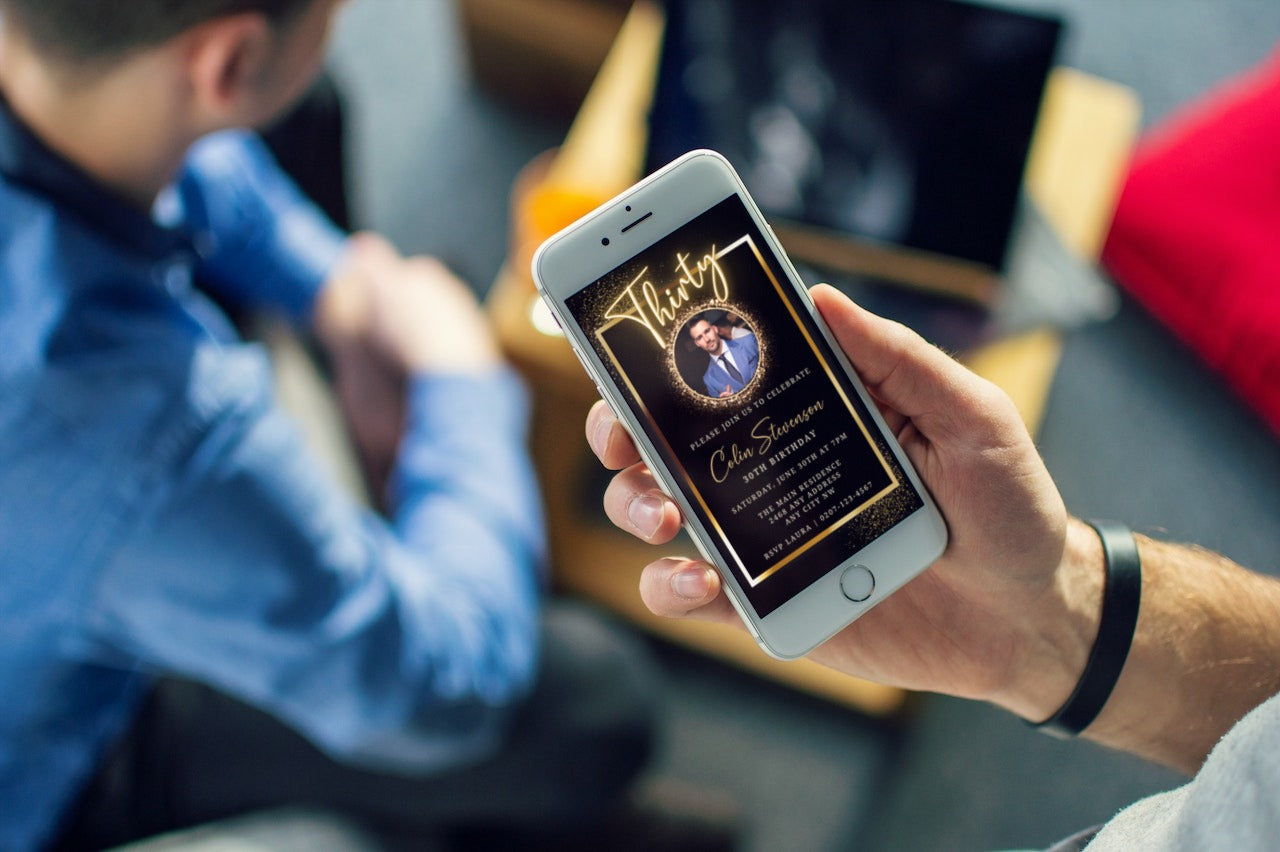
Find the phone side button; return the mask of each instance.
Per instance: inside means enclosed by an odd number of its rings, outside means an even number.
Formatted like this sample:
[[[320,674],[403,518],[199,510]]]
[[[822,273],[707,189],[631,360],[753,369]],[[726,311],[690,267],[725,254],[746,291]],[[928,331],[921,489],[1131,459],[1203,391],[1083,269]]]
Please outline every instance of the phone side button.
[[[845,597],[852,602],[858,603],[866,601],[872,594],[875,588],[875,576],[866,566],[856,565],[848,568],[842,573],[840,580],[840,588]]]
[[[587,365],[583,356],[574,342],[570,339],[570,348],[575,357],[579,362],[583,369],[590,373],[587,369]]]

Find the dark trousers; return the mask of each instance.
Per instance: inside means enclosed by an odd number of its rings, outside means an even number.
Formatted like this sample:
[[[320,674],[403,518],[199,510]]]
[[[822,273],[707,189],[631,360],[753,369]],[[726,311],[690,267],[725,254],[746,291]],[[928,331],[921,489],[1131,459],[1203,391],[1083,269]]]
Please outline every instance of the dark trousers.
[[[644,647],[636,638],[612,626],[584,606],[553,604],[544,620],[544,661],[535,690],[516,718],[510,739],[497,755],[479,764],[424,777],[387,775],[350,768],[322,753],[301,736],[272,717],[203,686],[183,681],[163,681],[150,697],[132,729],[102,767],[69,821],[59,849],[96,849],[239,814],[287,806],[310,807],[344,816],[379,834],[408,840],[491,833],[506,837],[552,837],[595,820],[604,821],[625,801],[625,793],[648,758],[654,739],[656,676]]]

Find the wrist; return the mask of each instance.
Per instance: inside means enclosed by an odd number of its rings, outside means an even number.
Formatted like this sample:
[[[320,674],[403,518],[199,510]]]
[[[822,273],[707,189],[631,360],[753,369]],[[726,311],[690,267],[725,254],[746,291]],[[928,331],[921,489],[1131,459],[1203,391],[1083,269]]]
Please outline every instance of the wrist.
[[[1098,630],[1083,672],[1069,697],[1052,715],[1033,726],[1047,733],[1065,738],[1079,735],[1094,722],[1108,702],[1124,669],[1136,630],[1141,602],[1142,568],[1136,540],[1131,530],[1126,525],[1110,522],[1095,521],[1088,523],[1098,534],[1104,554],[1105,584]]]
[[[1070,517],[1067,527],[1062,556],[1044,590],[1026,611],[1018,644],[1021,649],[1017,664],[1012,668],[1006,689],[992,699],[995,703],[1032,722],[1038,722],[1052,716],[1070,697],[1084,671],[1099,629],[1106,577],[1103,549],[1097,534],[1088,524]]]

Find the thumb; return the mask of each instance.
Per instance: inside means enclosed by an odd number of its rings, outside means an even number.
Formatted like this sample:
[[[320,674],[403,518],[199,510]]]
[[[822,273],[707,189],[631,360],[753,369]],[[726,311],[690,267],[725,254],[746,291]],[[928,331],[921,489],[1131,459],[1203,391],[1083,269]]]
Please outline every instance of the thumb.
[[[828,285],[819,284],[810,291],[813,301],[841,347],[868,388],[880,401],[911,420],[918,430],[927,437],[937,438],[946,433],[963,434],[1007,419],[1013,408],[1012,403],[996,386],[978,376],[904,325],[878,316],[860,307],[846,296]]]

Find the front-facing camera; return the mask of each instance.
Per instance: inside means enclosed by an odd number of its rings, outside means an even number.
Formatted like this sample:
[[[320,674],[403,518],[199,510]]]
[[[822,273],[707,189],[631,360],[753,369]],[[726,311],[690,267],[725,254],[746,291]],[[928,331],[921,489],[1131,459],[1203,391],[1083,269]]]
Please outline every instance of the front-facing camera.
[[[604,246],[608,246],[610,243],[609,237],[605,237],[601,239],[601,245]]]

